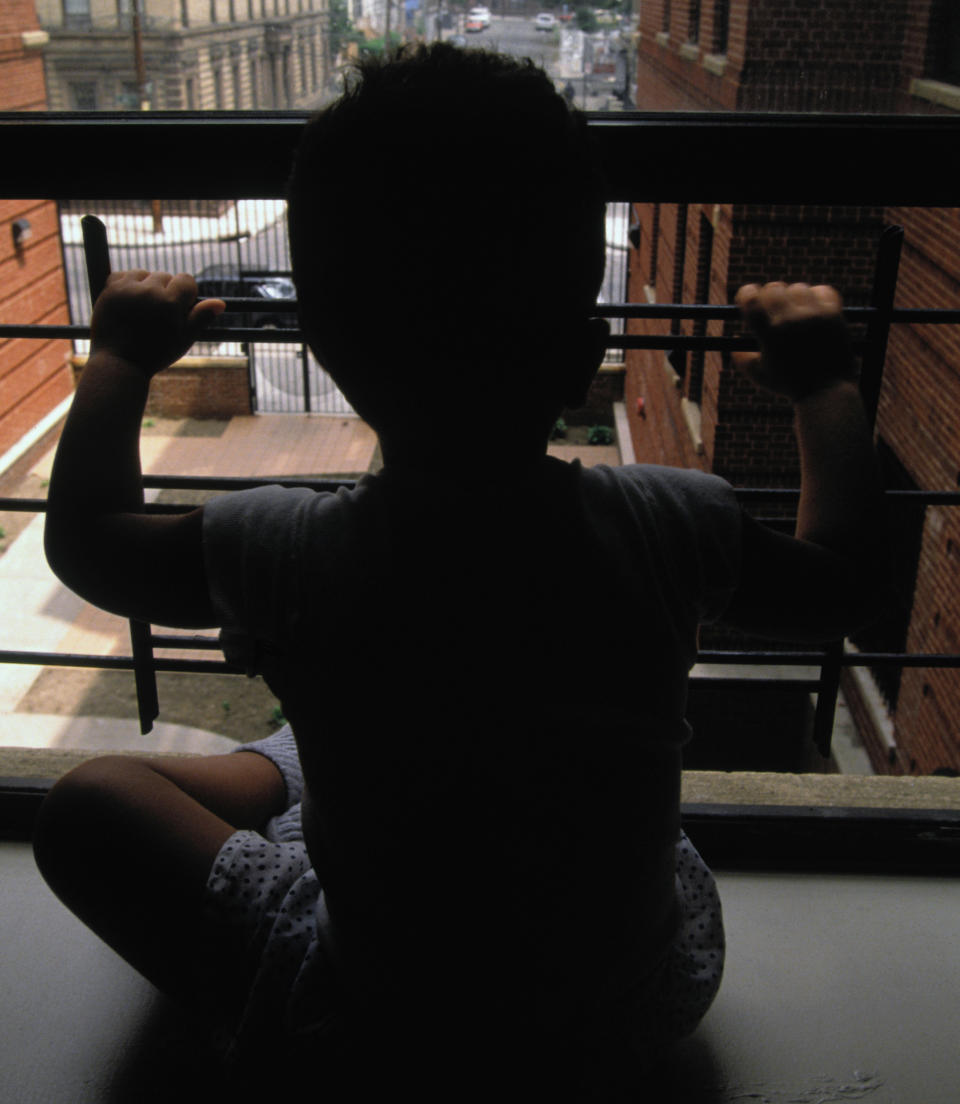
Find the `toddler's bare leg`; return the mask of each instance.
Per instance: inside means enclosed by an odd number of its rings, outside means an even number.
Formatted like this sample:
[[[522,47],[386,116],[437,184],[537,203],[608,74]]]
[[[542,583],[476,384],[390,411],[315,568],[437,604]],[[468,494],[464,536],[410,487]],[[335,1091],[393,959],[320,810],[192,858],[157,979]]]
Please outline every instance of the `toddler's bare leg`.
[[[158,988],[173,995],[194,995],[197,977],[224,951],[217,934],[202,924],[201,899],[211,866],[221,846],[238,827],[259,827],[282,807],[285,791],[281,774],[268,759],[253,753],[188,759],[109,756],[88,761],[64,776],[51,790],[41,808],[34,837],[34,849],[39,869],[55,893],[76,915]]]

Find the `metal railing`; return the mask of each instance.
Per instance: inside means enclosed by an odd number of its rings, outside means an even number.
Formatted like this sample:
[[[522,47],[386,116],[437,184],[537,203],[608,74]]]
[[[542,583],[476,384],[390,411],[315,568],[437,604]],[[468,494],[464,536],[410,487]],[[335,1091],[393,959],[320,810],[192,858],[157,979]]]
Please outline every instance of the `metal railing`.
[[[723,146],[761,150],[763,155],[720,180],[699,174],[698,193],[723,191],[729,201],[797,202],[809,184],[808,202],[859,203],[940,207],[949,202],[943,180],[960,180],[960,118],[841,118],[648,116],[626,115],[590,119],[607,163],[610,198],[669,201],[694,198],[691,181],[705,156]],[[204,116],[163,117],[146,122],[124,118],[91,120],[61,117],[0,119],[0,131],[13,143],[13,173],[0,186],[0,195],[37,197],[51,194],[43,169],[55,134],[69,150],[85,142],[85,163],[69,182],[70,195],[118,194],[118,176],[104,175],[89,150],[118,142],[120,130],[134,153],[146,134],[154,139],[151,164],[163,163],[164,146],[178,135],[178,158],[196,155],[200,162],[201,194],[222,196],[230,185],[244,195],[281,195],[283,181],[276,164],[285,165],[304,117],[221,117],[208,113]],[[960,667],[959,654],[845,653],[840,641],[823,648],[794,651],[706,651],[699,659],[712,664],[818,666],[819,678],[793,682],[817,692],[814,739],[821,753],[828,754],[841,670],[846,667]],[[0,662],[128,669],[136,674],[141,726],[146,731],[157,714],[156,671],[229,672],[237,670],[222,660],[157,658],[155,648],[215,648],[215,641],[190,634],[157,634],[145,625],[131,622],[131,654],[120,657],[0,650]],[[893,303],[902,234],[894,227],[881,240],[871,305],[845,311],[849,319],[866,329],[858,348],[863,363],[862,388],[871,417],[875,416],[890,325],[960,323],[960,310],[899,309]],[[732,325],[739,316],[737,308],[726,305],[612,303],[598,306],[597,315],[612,319],[718,320]],[[726,332],[722,335],[612,335],[611,349],[701,349],[727,352],[754,347],[751,339]],[[148,489],[229,490],[259,485],[260,480],[146,476]],[[136,167],[119,189],[123,195],[186,196],[181,173],[145,180]],[[0,325],[0,337],[85,337],[90,332],[83,326]],[[915,174],[908,183],[880,172],[892,148],[902,156],[938,166],[937,174]],[[933,506],[960,506],[960,491],[890,491],[891,496]],[[735,492],[742,501],[795,502],[798,491],[779,488],[743,488]],[[262,141],[267,155],[246,160],[241,172],[232,140]],[[209,331],[208,338],[263,342],[263,331],[232,328]],[[0,509],[38,512],[46,508],[43,499],[1,499]],[[798,173],[787,181],[779,171],[777,150],[788,150]],[[271,480],[326,491],[344,485],[343,481]],[[668,144],[671,162],[652,184],[645,166],[665,164],[657,155]],[[819,165],[834,152],[836,167],[829,181],[809,165]],[[298,330],[270,331],[269,341],[302,341]],[[151,503],[147,512],[167,512],[191,508],[168,503]],[[41,150],[40,162],[25,168],[31,149]],[[243,311],[259,301],[240,300],[229,305]],[[704,148],[691,150],[690,138],[699,138]],[[639,147],[650,149],[650,159],[639,159]],[[63,195],[63,176],[56,190]],[[198,171],[188,174],[195,185]]]

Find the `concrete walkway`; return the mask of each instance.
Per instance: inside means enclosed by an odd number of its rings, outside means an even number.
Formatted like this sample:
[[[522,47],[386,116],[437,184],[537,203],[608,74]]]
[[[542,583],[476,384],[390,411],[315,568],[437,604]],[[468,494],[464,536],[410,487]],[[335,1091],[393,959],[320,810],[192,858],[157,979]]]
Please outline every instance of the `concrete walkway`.
[[[372,429],[354,416],[278,415],[231,419],[227,424],[155,419],[145,426],[141,443],[142,462],[145,473],[280,478],[287,476],[359,476],[374,464],[377,441]],[[44,515],[36,515],[0,557],[0,649],[107,655],[130,655],[128,622],[87,604],[62,585],[50,571],[43,550]],[[236,743],[227,737],[187,726],[156,722],[150,735],[141,736],[137,719],[59,716],[17,711],[43,667],[35,665],[0,663],[0,748],[43,748],[215,753],[232,749]],[[53,448],[30,469],[36,481],[49,479]],[[210,659],[218,653],[178,650],[172,654]]]

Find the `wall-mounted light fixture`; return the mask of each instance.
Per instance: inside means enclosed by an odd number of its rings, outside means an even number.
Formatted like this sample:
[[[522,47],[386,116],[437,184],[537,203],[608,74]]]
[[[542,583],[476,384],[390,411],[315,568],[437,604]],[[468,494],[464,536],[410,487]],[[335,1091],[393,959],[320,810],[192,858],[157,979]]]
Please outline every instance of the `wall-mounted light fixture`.
[[[25,218],[20,218],[13,221],[11,229],[12,233],[13,242],[15,250],[22,249],[25,244],[32,236],[32,229],[29,221]]]

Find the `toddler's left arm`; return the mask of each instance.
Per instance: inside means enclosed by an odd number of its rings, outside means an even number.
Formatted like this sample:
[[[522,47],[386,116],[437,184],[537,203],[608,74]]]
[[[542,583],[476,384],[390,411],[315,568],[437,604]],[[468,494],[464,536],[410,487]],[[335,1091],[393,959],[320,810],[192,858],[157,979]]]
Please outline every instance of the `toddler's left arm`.
[[[145,515],[139,452],[139,433],[151,377],[184,354],[208,322],[225,308],[220,300],[197,301],[197,287],[191,276],[137,271],[112,274],[94,309],[91,327],[91,354],[84,369],[58,446],[49,489],[45,537],[45,552],[55,574],[80,596],[109,611],[168,626],[213,627],[215,621],[207,590],[201,543],[202,508],[183,515]]]

